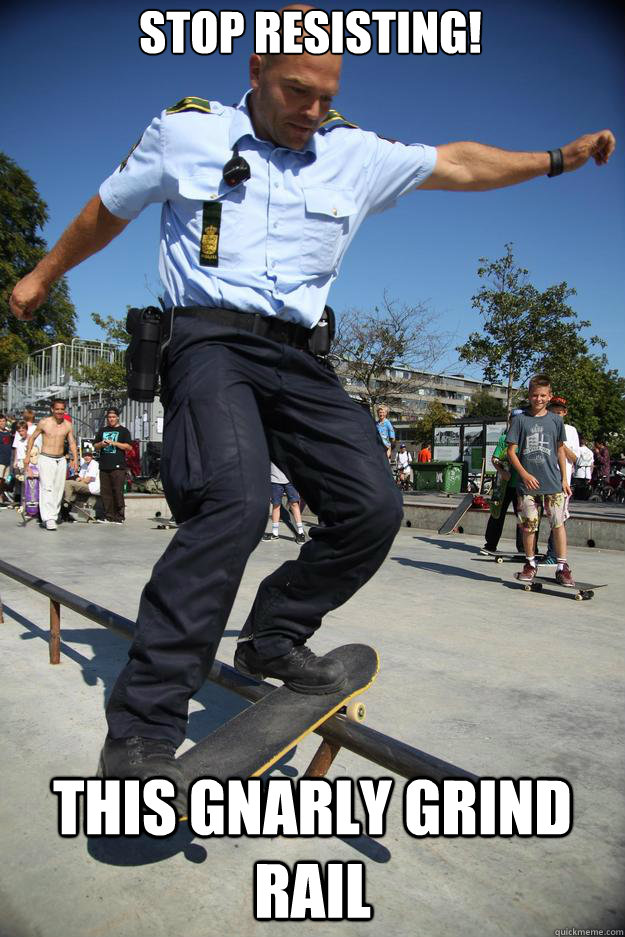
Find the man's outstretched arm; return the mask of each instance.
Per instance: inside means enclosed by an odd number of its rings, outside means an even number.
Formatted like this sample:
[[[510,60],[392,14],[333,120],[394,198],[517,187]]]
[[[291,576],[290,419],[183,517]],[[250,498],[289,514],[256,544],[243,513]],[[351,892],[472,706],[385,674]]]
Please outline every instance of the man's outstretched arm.
[[[437,147],[437,161],[433,172],[419,188],[426,189],[469,191],[481,191],[514,185],[542,175],[547,175],[551,169],[551,159],[548,151],[538,152],[513,152],[473,142],[456,142]],[[562,153],[562,171],[569,172],[579,169],[592,157],[598,166],[607,163],[615,148],[615,137],[609,129],[597,133],[585,135],[560,148]]]
[[[88,257],[102,249],[120,233],[129,222],[110,213],[96,194],[85,206],[77,217],[73,220],[52,249],[39,263],[34,270],[19,281],[14,288],[10,300],[10,310],[19,319],[32,319],[34,311],[44,303],[51,287],[62,275]]]

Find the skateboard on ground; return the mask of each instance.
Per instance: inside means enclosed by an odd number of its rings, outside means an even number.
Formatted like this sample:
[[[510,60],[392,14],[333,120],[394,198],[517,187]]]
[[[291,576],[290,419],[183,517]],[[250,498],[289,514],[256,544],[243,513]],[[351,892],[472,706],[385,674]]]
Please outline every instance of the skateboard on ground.
[[[561,585],[554,577],[537,576],[530,582],[520,582],[525,591],[542,592],[544,583],[548,585],[572,594],[575,600],[589,600],[593,598],[595,589],[606,587],[608,584],[595,584],[583,582],[576,582],[574,587]],[[518,580],[518,572],[514,577]]]
[[[379,669],[378,653],[368,645],[348,644],[331,651],[328,656],[341,660],[347,673],[346,683],[340,690],[322,696],[298,693],[284,686],[280,686],[230,720],[180,756],[179,763],[188,784],[200,777],[210,777],[222,781],[232,778],[244,779],[261,776],[282,757],[294,748],[306,736],[345,706],[351,718],[358,720],[364,719],[364,705],[353,698],[366,690],[374,681]]]
[[[496,563],[500,564],[504,562],[513,562],[524,563],[526,558],[524,553],[501,551],[491,551],[486,549],[482,549],[478,552],[483,556],[488,556],[494,559]],[[535,555],[539,565],[550,565],[548,564],[541,564],[541,561],[546,557],[541,554]]]
[[[177,529],[178,525],[173,517],[166,518],[162,516],[160,512],[157,512],[155,516],[150,520],[156,524],[157,529]]]
[[[72,502],[69,507],[69,512],[70,514],[75,512],[79,517],[83,518],[86,523],[96,523],[96,517],[95,510],[91,510],[74,502]]]
[[[454,510],[450,514],[443,524],[438,530],[438,534],[447,534],[452,532],[467,512],[472,506],[474,497],[473,493],[468,493]]]

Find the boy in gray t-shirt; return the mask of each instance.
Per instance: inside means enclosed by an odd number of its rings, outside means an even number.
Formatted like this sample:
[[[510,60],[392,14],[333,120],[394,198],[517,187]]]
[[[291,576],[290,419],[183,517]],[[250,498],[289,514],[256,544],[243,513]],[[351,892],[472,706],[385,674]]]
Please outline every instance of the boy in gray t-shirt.
[[[552,394],[549,377],[537,374],[530,382],[529,391],[530,408],[524,413],[513,418],[506,438],[510,464],[519,472],[518,493],[518,519],[522,528],[526,559],[523,571],[516,577],[521,581],[532,581],[536,574],[535,545],[535,534],[538,528],[541,509],[550,520],[557,556],[556,580],[561,584],[574,587],[574,581],[566,558],[567,546],[564,523],[566,518],[566,496],[571,493],[567,480],[565,453],[563,447],[566,437],[562,418],[547,409]]]

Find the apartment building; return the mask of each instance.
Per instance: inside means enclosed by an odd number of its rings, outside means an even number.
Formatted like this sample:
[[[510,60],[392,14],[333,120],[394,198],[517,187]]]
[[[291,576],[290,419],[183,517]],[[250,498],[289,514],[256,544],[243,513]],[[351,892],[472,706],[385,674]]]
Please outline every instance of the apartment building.
[[[430,403],[439,402],[457,419],[461,419],[465,414],[468,403],[476,392],[485,391],[505,404],[506,400],[507,390],[503,385],[491,384],[459,374],[450,375],[397,368],[388,369],[384,378],[375,380],[375,386],[390,409],[390,420],[401,425],[402,422],[412,422],[422,416]],[[340,379],[350,396],[357,398],[362,396],[363,384],[352,377],[349,372],[349,362],[342,362],[337,369]]]

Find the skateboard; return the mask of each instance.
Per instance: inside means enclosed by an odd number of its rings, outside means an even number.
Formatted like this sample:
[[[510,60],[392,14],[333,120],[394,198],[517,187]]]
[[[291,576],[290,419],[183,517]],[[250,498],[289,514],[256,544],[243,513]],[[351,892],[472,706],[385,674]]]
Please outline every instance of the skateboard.
[[[440,528],[438,530],[438,534],[447,534],[453,531],[463,517],[472,506],[474,497],[473,493],[468,493],[459,504],[451,513]]]
[[[512,562],[525,563],[525,554],[516,552],[498,551],[490,551],[482,548],[479,552],[481,556],[487,556],[493,558],[496,563],[500,564],[504,562]],[[535,557],[538,561],[538,565],[550,565],[540,563],[546,556],[539,554]]]
[[[173,517],[166,518],[161,515],[158,511],[155,516],[150,520],[156,524],[157,529],[177,529],[178,525]]]
[[[542,592],[544,584],[554,587],[573,594],[574,599],[579,601],[592,599],[594,595],[594,590],[608,586],[605,584],[596,584],[581,582],[576,582],[575,587],[564,586],[557,582],[554,577],[537,576],[530,582],[520,582],[525,591]],[[517,581],[519,574],[514,574]]]
[[[86,523],[95,523],[96,519],[95,512],[77,504],[76,502],[72,502],[69,509],[70,513],[75,512],[78,516],[83,518]]]
[[[368,645],[348,644],[331,651],[328,656],[341,660],[347,672],[347,679],[343,688],[327,695],[314,695],[298,693],[285,686],[277,687],[260,700],[230,720],[180,756],[179,763],[188,784],[200,777],[210,777],[222,781],[232,778],[244,779],[261,776],[273,765],[320,725],[345,706],[349,717],[359,720],[364,718],[364,704],[352,699],[367,689],[375,681],[379,668],[378,653]]]

